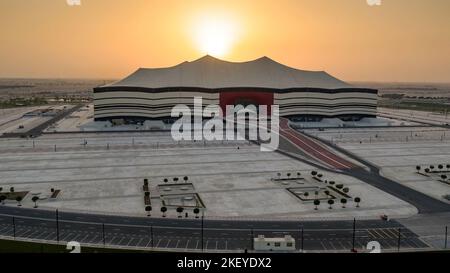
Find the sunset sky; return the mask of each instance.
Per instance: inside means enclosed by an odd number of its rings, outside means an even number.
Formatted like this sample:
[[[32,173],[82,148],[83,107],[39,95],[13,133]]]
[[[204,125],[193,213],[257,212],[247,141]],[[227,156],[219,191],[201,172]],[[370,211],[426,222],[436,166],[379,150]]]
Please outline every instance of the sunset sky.
[[[198,1],[182,0],[178,1],[164,0],[159,1],[143,0],[81,0],[81,6],[68,6],[65,0],[0,0],[0,77],[89,78],[120,78],[129,74],[139,67],[158,67],[171,66],[186,60],[194,60],[208,53],[229,61],[244,61],[266,56],[284,64],[305,70],[324,70],[346,81],[450,82],[450,0],[383,0],[381,6],[369,6],[365,0],[256,0]]]

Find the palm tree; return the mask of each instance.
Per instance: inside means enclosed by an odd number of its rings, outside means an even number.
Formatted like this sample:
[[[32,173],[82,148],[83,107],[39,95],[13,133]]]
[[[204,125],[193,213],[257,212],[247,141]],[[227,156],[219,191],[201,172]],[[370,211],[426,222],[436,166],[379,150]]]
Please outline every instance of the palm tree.
[[[329,197],[330,193],[330,191],[329,190],[325,190],[324,193],[326,194],[327,198]]]
[[[335,187],[339,189],[341,189],[345,186],[342,184],[337,184]]]
[[[163,181],[165,182],[163,183],[168,183],[168,179],[166,178],[165,177]]]
[[[37,202],[39,199],[39,197],[37,196],[33,196],[32,198],[32,202],[33,201],[35,205],[34,204],[34,208],[35,208],[39,207],[37,206]]]
[[[442,164],[441,164],[440,165],[439,163],[438,168],[441,172],[444,167]]]
[[[310,193],[306,192],[304,194],[305,197],[308,197],[310,195],[308,194]]]
[[[176,210],[179,215],[178,214],[178,218],[181,218],[183,216],[181,215],[184,210],[183,207],[178,207]]]
[[[317,171],[312,171],[311,174],[312,176],[316,176],[317,175]]]
[[[292,173],[288,173],[286,174],[288,178],[289,179],[291,175],[291,174]]]
[[[10,187],[10,192],[13,193],[14,193],[15,190],[14,187]]]
[[[417,173],[419,173],[421,169],[421,166],[417,165],[419,166],[416,166]]]
[[[332,205],[334,204],[334,200],[333,199],[329,199],[328,201],[329,207],[329,209],[332,209]]]
[[[446,166],[447,172],[450,168],[450,164],[447,164]]]
[[[331,185],[334,185],[335,183],[335,181],[329,181],[330,186]]]
[[[425,170],[426,173],[429,173],[431,171],[429,170],[431,169],[427,168]]]
[[[297,178],[300,178],[301,174],[300,172],[297,172]]]
[[[175,182],[178,182],[179,178],[177,177],[173,178],[174,183]]]
[[[200,213],[200,210],[197,206],[193,211],[196,216],[195,217],[195,218],[199,218],[198,214]]]
[[[447,179],[447,175],[441,175],[442,180],[446,180]]]
[[[323,176],[323,174],[317,174],[318,179],[319,178],[322,178]]]
[[[355,206],[358,207],[359,207],[359,204],[361,201],[360,197],[356,197],[354,200],[354,203],[355,201],[357,205]]]
[[[17,196],[16,199],[17,203],[18,201],[18,206],[21,206],[21,202],[23,199],[21,196]]]
[[[183,179],[186,184],[188,180],[188,176],[184,176]]]
[[[314,199],[315,210],[318,210],[318,206],[320,205],[320,200],[316,199],[315,201]]]
[[[2,186],[1,188],[0,186],[0,192],[4,191],[3,190]]]
[[[319,193],[319,191],[315,191],[314,193],[317,200]]]
[[[429,167],[432,171],[433,172],[435,167],[433,165],[429,165],[431,166]]]
[[[152,207],[150,206],[146,206],[145,209],[146,213],[147,211],[147,216],[151,216]]]
[[[343,198],[340,200],[340,201],[342,205],[342,208],[345,208],[345,204],[347,203],[347,199]]]
[[[166,217],[167,207],[163,207],[165,206],[161,207],[162,217]]]
[[[346,187],[341,190],[345,193],[348,193],[349,192],[349,188],[347,187]]]
[[[8,198],[4,195],[1,195],[0,198],[0,200],[3,206],[5,204],[5,200]]]

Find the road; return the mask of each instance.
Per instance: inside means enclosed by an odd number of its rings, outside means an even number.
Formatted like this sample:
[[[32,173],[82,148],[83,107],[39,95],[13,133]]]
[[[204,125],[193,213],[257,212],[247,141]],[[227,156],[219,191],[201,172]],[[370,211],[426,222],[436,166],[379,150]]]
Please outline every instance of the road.
[[[246,221],[216,220],[204,219],[202,228],[202,219],[171,219],[165,218],[113,216],[62,212],[58,213],[58,226],[56,222],[56,212],[52,211],[6,206],[0,206],[0,235],[17,237],[47,240],[57,240],[57,229],[60,242],[76,241],[87,244],[103,244],[119,246],[169,248],[181,251],[191,250],[201,251],[203,246],[203,250],[223,250],[242,251],[252,248],[252,238],[258,235],[264,235],[270,237],[282,237],[288,233],[295,238],[297,249],[302,249],[306,251],[348,251],[352,250],[353,230],[353,221]],[[419,239],[417,235],[396,221],[368,220],[361,220],[356,222],[355,237],[355,247],[361,251],[365,248],[369,241],[379,241],[383,249],[397,250],[400,230],[400,245],[401,249],[428,248],[426,244]]]

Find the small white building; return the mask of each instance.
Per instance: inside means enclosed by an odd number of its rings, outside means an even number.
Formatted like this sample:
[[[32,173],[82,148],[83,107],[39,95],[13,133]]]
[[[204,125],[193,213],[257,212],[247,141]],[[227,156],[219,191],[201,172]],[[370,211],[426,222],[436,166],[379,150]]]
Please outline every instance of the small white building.
[[[254,239],[254,250],[259,251],[295,251],[296,249],[295,244],[295,240],[292,236],[288,235],[282,238],[267,238],[266,239],[264,235],[258,235],[258,237]]]

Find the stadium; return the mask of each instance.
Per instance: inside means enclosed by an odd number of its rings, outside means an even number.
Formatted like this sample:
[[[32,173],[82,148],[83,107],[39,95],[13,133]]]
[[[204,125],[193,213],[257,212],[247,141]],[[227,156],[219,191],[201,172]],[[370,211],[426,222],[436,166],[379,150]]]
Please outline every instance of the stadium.
[[[130,121],[153,119],[162,119],[170,117],[172,108],[178,104],[193,105],[194,96],[202,96],[204,105],[213,104],[220,105],[225,112],[225,105],[279,105],[280,116],[311,121],[319,121],[323,118],[339,118],[343,120],[358,120],[365,117],[375,117],[377,104],[377,90],[372,89],[356,88],[322,71],[310,71],[300,70],[286,66],[266,57],[246,62],[232,62],[221,60],[208,55],[191,62],[184,62],[172,67],[147,69],[141,68],[127,77],[111,84],[94,88],[95,121],[118,119]]]

